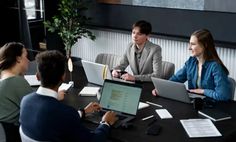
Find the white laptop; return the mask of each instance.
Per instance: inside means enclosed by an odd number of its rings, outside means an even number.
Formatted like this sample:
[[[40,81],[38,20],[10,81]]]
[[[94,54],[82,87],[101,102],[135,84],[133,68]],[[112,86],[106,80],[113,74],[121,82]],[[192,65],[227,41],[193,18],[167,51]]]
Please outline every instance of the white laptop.
[[[97,63],[84,60],[82,60],[82,64],[87,78],[89,83],[91,83],[102,86],[105,79],[115,80],[118,81],[130,83],[134,83],[135,82],[127,81],[117,78],[113,78],[109,68],[108,65],[101,64]]]
[[[87,78],[88,82],[91,83],[102,86],[105,78],[110,79],[111,79],[111,76],[108,76],[106,75],[108,71],[108,66],[106,65],[93,62],[82,60],[82,64]]]
[[[163,97],[179,101],[186,103],[191,103],[192,98],[205,98],[205,96],[195,94],[191,93],[188,93],[184,84],[182,83],[175,82],[158,78],[156,78],[152,77],[152,81],[154,85],[156,90],[158,90],[158,95]]]
[[[122,82],[111,80],[107,80],[107,78],[104,82],[103,87],[101,93],[100,101],[99,102],[102,107],[102,114],[91,114],[92,116],[87,116],[86,119],[93,122],[97,123],[101,121],[102,116],[105,112],[110,110],[116,112],[121,121],[115,124],[117,128],[120,124],[131,120],[134,119],[137,113],[140,98],[142,90],[142,86],[141,85],[133,84]],[[99,115],[99,117],[94,116],[95,115]]]

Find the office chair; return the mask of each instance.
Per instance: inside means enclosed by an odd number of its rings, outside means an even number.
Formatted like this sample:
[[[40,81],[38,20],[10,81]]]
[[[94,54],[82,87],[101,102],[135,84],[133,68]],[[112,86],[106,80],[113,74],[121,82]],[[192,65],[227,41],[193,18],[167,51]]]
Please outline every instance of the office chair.
[[[236,94],[235,95],[236,82],[233,78],[229,77],[230,85],[231,83],[232,93],[232,98],[231,96],[232,100],[234,100],[234,98]]]
[[[166,61],[162,61],[162,71],[161,78],[163,79],[167,79],[168,80],[174,73],[175,69],[175,65],[173,63]]]
[[[0,124],[0,142],[6,142],[6,136],[5,131],[3,127],[1,121]]]
[[[24,132],[22,131],[22,129],[20,125],[19,132],[20,132],[20,137],[21,137],[22,142],[40,142],[40,141],[35,140],[25,135]],[[42,142],[42,141],[41,142]]]
[[[122,56],[111,54],[105,53],[102,53],[98,54],[95,60],[96,63],[105,64],[109,66],[109,69],[111,69],[118,65],[120,63],[121,57]]]

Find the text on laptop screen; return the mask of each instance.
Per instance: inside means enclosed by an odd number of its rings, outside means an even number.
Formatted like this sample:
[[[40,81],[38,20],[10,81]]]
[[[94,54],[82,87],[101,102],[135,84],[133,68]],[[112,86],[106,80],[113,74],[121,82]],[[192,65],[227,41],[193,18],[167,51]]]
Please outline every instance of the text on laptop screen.
[[[136,115],[140,97],[142,89],[143,88],[133,86],[131,85],[127,85],[120,83],[109,82],[105,82],[103,88],[101,96],[100,104],[101,104],[103,108],[116,111],[133,115]]]

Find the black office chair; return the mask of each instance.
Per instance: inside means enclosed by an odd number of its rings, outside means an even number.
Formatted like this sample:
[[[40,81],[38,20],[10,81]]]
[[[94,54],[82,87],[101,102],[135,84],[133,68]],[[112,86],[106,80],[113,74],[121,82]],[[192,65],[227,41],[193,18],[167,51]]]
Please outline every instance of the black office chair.
[[[109,69],[111,69],[119,64],[121,59],[121,56],[112,54],[105,53],[101,53],[99,54],[98,54],[95,60],[96,63],[105,64],[109,66]]]
[[[231,83],[232,93],[232,98],[231,96],[232,100],[234,100],[235,94],[236,82],[233,78],[229,77],[230,85]]]
[[[174,63],[173,63],[166,61],[162,61],[162,70],[161,77],[159,77],[163,79],[167,79],[167,80],[173,75],[175,70],[175,66]]]
[[[5,131],[2,125],[2,123],[0,123],[0,142],[6,142],[6,136]]]
[[[20,142],[20,140],[21,142],[19,133],[18,129],[19,131],[19,126],[17,126],[11,123],[1,122],[0,131],[0,142],[4,142],[5,139],[5,142]]]

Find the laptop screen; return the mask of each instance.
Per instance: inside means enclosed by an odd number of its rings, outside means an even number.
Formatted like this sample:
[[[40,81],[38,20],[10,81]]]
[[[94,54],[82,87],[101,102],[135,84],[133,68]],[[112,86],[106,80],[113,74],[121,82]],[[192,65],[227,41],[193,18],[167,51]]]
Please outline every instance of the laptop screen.
[[[136,84],[133,84],[116,81],[109,80],[105,80],[102,91],[101,95],[100,104],[104,109],[106,109],[120,112],[133,115],[136,115],[142,90],[142,87]]]

